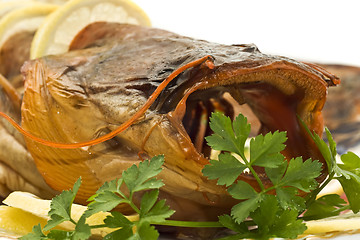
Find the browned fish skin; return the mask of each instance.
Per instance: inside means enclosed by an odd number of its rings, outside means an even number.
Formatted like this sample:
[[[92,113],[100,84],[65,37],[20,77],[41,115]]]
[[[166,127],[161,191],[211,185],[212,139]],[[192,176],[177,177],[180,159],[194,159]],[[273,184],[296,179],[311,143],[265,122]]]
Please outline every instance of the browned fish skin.
[[[57,193],[48,186],[38,171],[31,155],[27,150],[23,136],[18,132],[5,120],[1,118],[0,123],[0,198],[4,198],[13,191],[27,191],[46,198],[51,198]],[[28,60],[31,41],[35,32],[22,31],[11,36],[2,45],[0,51],[0,74],[4,75],[0,77],[0,111],[5,113],[20,124],[21,112],[20,114],[21,92],[23,88],[23,80],[20,69],[24,61]]]
[[[201,170],[208,160],[209,153],[205,143],[196,150],[193,141],[199,134],[190,128],[198,129],[199,123],[191,122],[199,109],[218,109],[217,105],[228,106],[222,95],[228,91],[239,104],[247,103],[261,122],[261,134],[279,129],[288,131],[288,146],[283,154],[289,158],[296,156],[312,157],[323,162],[322,156],[298,123],[297,114],[313,130],[321,135],[323,127],[321,111],[325,102],[327,86],[337,84],[337,78],[305,64],[283,57],[262,54],[254,45],[238,45],[228,46],[185,37],[161,30],[128,25],[99,23],[91,26],[94,38],[83,37],[89,32],[84,31],[77,37],[88,41],[74,40],[73,48],[88,48],[56,56],[50,56],[28,62],[23,68],[25,79],[25,90],[22,108],[22,124],[24,128],[42,138],[57,142],[82,142],[107,133],[125,121],[139,109],[154,90],[168,75],[180,66],[207,55],[215,57],[215,69],[211,70],[202,66],[187,70],[170,83],[142,119],[112,140],[92,147],[68,150],[50,148],[27,139],[27,145],[40,171],[50,186],[57,190],[70,188],[80,175],[84,183],[79,192],[78,201],[83,202],[105,181],[119,177],[124,169],[139,161],[137,153],[142,152],[149,157],[164,153],[166,159],[165,168],[160,177],[164,179],[163,196],[167,198],[174,209],[180,210],[193,202],[199,213],[178,211],[177,217],[194,218],[208,218],[211,211],[202,211],[209,204],[212,210],[218,211],[215,207],[226,210],[232,205],[223,188],[201,176]],[[256,186],[251,176],[243,176],[247,181]],[[319,182],[327,175],[325,170]],[[98,34],[94,34],[94,29],[100,29]]]
[[[0,73],[6,77],[13,85],[16,88],[23,88],[23,81],[20,70],[22,66],[25,61],[29,60],[30,53],[30,48],[31,42],[35,33],[34,32],[22,31],[9,37],[7,41],[2,44],[0,51]]]
[[[22,135],[13,128],[8,122],[3,119],[0,119],[0,199],[4,198],[13,191],[19,190],[31,192],[40,196],[51,198],[55,193],[44,181],[37,169],[33,160],[26,148],[25,141]],[[20,109],[14,106],[13,102],[11,100],[0,86],[0,111],[5,113],[18,122],[20,122]]]

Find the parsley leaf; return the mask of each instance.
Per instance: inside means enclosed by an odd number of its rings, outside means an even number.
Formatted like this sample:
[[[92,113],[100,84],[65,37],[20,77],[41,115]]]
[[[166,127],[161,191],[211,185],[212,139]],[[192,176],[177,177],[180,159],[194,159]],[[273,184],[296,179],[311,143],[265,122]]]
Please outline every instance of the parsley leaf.
[[[164,185],[161,180],[154,179],[155,176],[160,173],[162,164],[164,163],[164,155],[160,155],[153,157],[151,161],[147,160],[139,163],[139,166],[133,165],[128,169],[123,172],[122,177],[125,183],[128,188],[130,193],[134,193],[143,190],[150,189],[154,189],[162,187]]]
[[[217,150],[233,152],[239,155],[244,159],[245,157],[244,153],[245,143],[250,133],[250,124],[247,123],[247,119],[242,115],[238,116],[233,123],[232,123],[230,118],[219,112],[216,112],[211,114],[209,126],[213,130],[214,134],[205,138],[208,144],[212,149]]]
[[[276,196],[279,200],[280,206],[284,209],[295,209],[299,211],[303,211],[305,208],[305,201],[302,197],[298,196],[298,189],[291,187],[287,187],[283,188],[277,188],[276,191]]]
[[[265,167],[274,168],[280,165],[284,162],[285,157],[280,153],[285,147],[284,143],[287,139],[285,132],[279,132],[277,131],[273,133],[268,132],[265,136],[259,135],[254,138],[250,140],[250,163],[253,165]]]
[[[119,187],[121,186],[123,180],[121,179],[114,179],[114,180],[107,182],[104,183],[97,191],[94,195],[90,197],[88,201],[93,201],[96,196],[98,196],[99,193],[107,191],[111,192],[115,192],[119,191]]]
[[[341,162],[342,160],[343,164],[337,164],[338,170],[344,178],[348,179],[352,179],[359,183],[360,183],[360,157],[359,157],[355,154],[353,152],[349,152],[345,154],[344,153],[341,157]]]
[[[360,208],[360,200],[359,202],[360,196],[360,158],[352,152],[347,153],[342,155],[341,160],[344,164],[337,164],[336,169],[337,176],[336,178],[341,184],[348,200],[352,211],[355,213],[359,212]]]
[[[298,213],[296,210],[286,209],[279,208],[278,203],[275,196],[271,195],[267,195],[261,203],[259,207],[255,212],[250,215],[254,221],[258,225],[257,234],[258,238],[262,239],[266,239],[274,237],[290,238],[291,239],[295,238],[306,230],[306,226],[302,221],[297,219]]]
[[[73,235],[73,232],[68,232],[66,231],[53,229],[53,231],[52,229],[48,235],[47,234],[47,239],[58,240],[71,240]]]
[[[109,239],[120,239],[118,240],[126,239],[130,238],[133,234],[133,227],[135,224],[127,219],[122,213],[114,211],[115,212],[111,212],[111,216],[107,216],[107,217],[104,221],[105,225],[110,228],[121,228],[108,234],[104,237],[104,240]]]
[[[284,209],[279,207],[277,198],[273,195],[263,195],[262,201],[258,203],[259,207],[248,215],[253,220],[246,223],[244,222],[239,223],[236,219],[228,215],[223,215],[219,217],[219,220],[222,225],[232,230],[235,234],[220,239],[222,240],[231,240],[247,238],[256,239],[269,239],[274,237],[291,238],[289,239],[295,238],[306,230],[306,226],[302,221],[298,219],[298,211],[291,209]]]
[[[253,188],[251,185],[244,181],[240,181],[230,186],[232,187],[228,188],[228,194],[229,192],[231,196],[236,199],[242,200],[256,197],[258,194]]]
[[[82,215],[78,221],[75,227],[75,231],[73,232],[72,237],[71,239],[76,240],[88,240],[91,235],[91,227],[87,224],[85,223],[86,219],[85,215]]]
[[[133,236],[133,232],[131,227],[122,227],[121,229],[114,231],[106,235],[103,239],[106,240],[125,240],[134,239]]]
[[[26,235],[21,237],[20,239],[23,240],[43,240],[48,239],[46,235],[44,235],[43,230],[42,232],[41,225],[40,224],[33,226],[32,231],[32,232]]]
[[[247,167],[247,166],[240,162],[239,160],[229,153],[224,153],[219,155],[219,160],[210,160],[210,164],[206,165],[203,170],[202,173],[210,179],[218,179],[218,183],[219,185],[223,185],[230,186]]]
[[[229,193],[233,198],[241,200],[246,200],[239,203],[232,207],[231,214],[234,217],[235,221],[239,223],[245,220],[249,215],[252,212],[258,207],[258,203],[262,200],[262,195],[257,193],[249,184],[243,181],[240,181],[235,184],[231,186],[228,190]]]
[[[338,179],[342,186],[350,205],[351,209],[354,213],[358,213],[360,209],[360,200],[359,202],[360,196],[360,183],[351,179],[347,179],[344,177],[343,177],[338,178]]]
[[[317,177],[320,175],[322,164],[317,161],[313,161],[309,159],[303,162],[302,158],[298,157],[290,160],[288,164],[285,163],[277,169],[271,168],[266,168],[265,170],[268,176],[274,185],[277,194],[276,195],[279,200],[281,206],[285,209],[289,208],[296,209],[300,211],[304,210],[305,206],[305,199],[298,196],[300,190],[306,192],[308,192],[316,187],[318,184],[315,179]]]
[[[307,131],[309,135],[313,140],[314,141],[325,160],[326,161],[329,173],[333,172],[334,171],[334,167],[336,167],[336,144],[332,137],[331,133],[330,132],[326,127],[325,130],[329,143],[329,145],[327,145],[325,141],[320,138],[320,136],[315,133],[312,133],[304,122],[300,119],[300,121],[305,130]]]
[[[240,233],[245,233],[249,231],[248,227],[247,226],[244,222],[241,222],[239,225],[231,216],[224,214],[226,215],[223,215],[219,216],[219,222],[225,227],[235,232]]]
[[[303,221],[297,218],[299,213],[295,210],[291,209],[282,209],[277,212],[276,217],[274,222],[268,226],[269,230],[267,230],[267,231],[272,234],[268,234],[269,236],[276,237],[284,238],[293,239],[297,238],[297,236],[303,233],[307,228]]]
[[[49,213],[50,219],[44,228],[44,231],[47,231],[58,225],[63,222],[72,220],[71,217],[71,207],[76,195],[81,183],[81,179],[78,179],[74,185],[73,189],[71,190],[64,191],[60,194],[52,199]]]
[[[318,161],[313,161],[310,159],[304,161],[299,157],[290,160],[287,167],[285,175],[277,182],[272,182],[279,187],[282,186],[290,186],[295,187],[303,191],[308,192],[316,187],[317,185],[315,178],[319,176],[322,168],[322,164]],[[272,170],[268,167],[266,170],[268,172]]]
[[[141,240],[145,239],[154,240],[158,239],[160,235],[159,234],[159,233],[155,228],[154,226],[151,226],[149,222],[142,222],[138,227],[136,232],[132,238],[129,239],[133,240],[131,239]]]
[[[256,210],[259,206],[259,202],[263,201],[262,200],[262,196],[261,194],[257,194],[257,195],[253,197],[239,203],[232,207],[231,211],[231,215],[237,223],[241,223],[242,222],[248,217],[250,213]]]
[[[337,178],[341,184],[349,202],[352,211],[355,213],[359,212],[360,208],[360,200],[359,202],[360,196],[360,158],[352,152],[348,152],[348,153],[341,156],[341,159],[344,164],[338,164],[338,166],[342,171],[342,176],[337,177]]]
[[[88,217],[89,216],[101,211],[105,212],[113,210],[116,206],[122,203],[127,203],[128,201],[123,198],[122,198],[114,192],[102,189],[102,191],[98,191],[98,192],[93,199],[88,205],[88,208],[85,213]]]
[[[126,227],[130,227],[130,228],[135,224],[132,222],[121,213],[116,211],[112,211],[114,212],[111,212],[111,216],[107,216],[105,220],[104,221],[107,227],[112,228],[117,228],[122,227],[122,228]]]
[[[165,200],[163,200],[157,201],[159,193],[159,190],[152,190],[154,191],[147,192],[144,194],[141,200],[140,209],[140,217],[142,221],[146,221],[154,223],[159,223],[164,222],[165,219],[170,217],[175,211],[174,210],[170,210],[169,206],[165,205]]]
[[[328,167],[329,175],[328,182],[334,178],[338,180],[342,186],[346,196],[349,201],[350,206],[352,211],[356,213],[360,211],[360,203],[358,200],[360,197],[360,158],[355,154],[351,152],[344,154],[340,157],[343,164],[337,163],[336,158],[337,155],[336,144],[330,132],[327,128],[325,130],[329,145],[328,145],[316,134],[311,133],[309,129],[303,123],[303,125],[307,130],[309,134],[313,139],[321,152],[327,163]]]
[[[342,199],[339,195],[335,194],[328,194],[330,195],[325,195],[321,197],[315,201],[310,205],[305,213],[303,218],[306,220],[314,220],[329,217],[338,215],[341,211],[345,210],[344,207],[346,207],[346,201]]]
[[[222,238],[218,240],[237,240],[245,238],[256,238],[257,236],[249,230],[248,226],[243,222],[239,223],[234,220],[235,219],[228,215],[223,215],[219,216],[219,221],[222,225],[223,226],[233,231],[235,234],[230,235]]]
[[[163,185],[162,181],[153,178],[159,173],[164,162],[164,156],[160,155],[152,158],[139,163],[139,166],[134,165],[123,172],[122,179],[112,181],[103,185],[97,192],[95,197],[91,197],[92,201],[89,205],[88,215],[100,211],[110,211],[119,204],[125,203],[130,205],[139,215],[139,221],[135,222],[131,222],[125,218],[121,213],[112,213],[112,216],[107,217],[105,221],[105,227],[115,228],[120,227],[122,228],[107,235],[105,239],[125,239],[124,236],[126,236],[130,239],[143,239],[141,238],[144,234],[148,234],[147,239],[157,239],[158,235],[157,230],[149,224],[154,224],[164,222],[166,218],[170,217],[174,212],[165,204],[165,200],[158,201],[159,193],[159,188]],[[141,200],[139,210],[137,207],[132,201],[132,197],[135,192],[154,189],[154,190],[145,192]],[[121,185],[124,183],[129,192],[129,196],[126,196],[121,190]],[[137,230],[133,235],[133,229]]]
[[[339,164],[339,168],[340,167],[345,170],[351,171],[357,176],[359,176],[360,174],[360,157],[355,154],[356,153],[351,152],[347,152],[347,153],[342,155],[341,158],[341,162],[342,160],[343,164]]]

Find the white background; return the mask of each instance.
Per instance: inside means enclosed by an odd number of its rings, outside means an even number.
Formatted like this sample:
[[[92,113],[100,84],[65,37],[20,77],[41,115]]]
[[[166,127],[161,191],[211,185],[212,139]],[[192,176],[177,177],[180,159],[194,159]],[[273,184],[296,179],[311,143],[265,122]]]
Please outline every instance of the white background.
[[[313,61],[320,63],[333,63],[360,66],[360,1],[354,0],[304,0],[298,1],[272,0],[181,0],[177,1],[171,0],[133,0],[148,14],[154,27],[166,29],[183,35],[226,44],[243,43],[255,43],[263,53],[282,55],[300,60]]]

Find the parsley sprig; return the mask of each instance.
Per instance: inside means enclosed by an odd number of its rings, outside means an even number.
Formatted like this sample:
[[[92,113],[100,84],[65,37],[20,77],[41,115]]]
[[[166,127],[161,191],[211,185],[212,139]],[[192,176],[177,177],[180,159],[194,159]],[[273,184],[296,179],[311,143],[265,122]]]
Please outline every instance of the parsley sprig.
[[[237,234],[224,239],[255,238],[265,239],[275,237],[293,238],[305,231],[306,227],[298,217],[305,209],[306,203],[305,199],[299,196],[300,191],[309,192],[317,187],[316,177],[321,174],[321,162],[309,159],[305,161],[300,157],[287,161],[280,151],[285,150],[286,133],[278,131],[264,135],[258,135],[250,140],[250,157],[245,156],[245,141],[249,138],[250,130],[250,125],[244,115],[239,115],[232,123],[230,118],[221,113],[217,112],[212,114],[210,126],[214,134],[206,138],[210,147],[221,152],[217,160],[211,160],[209,165],[204,166],[203,174],[210,179],[218,179],[218,184],[228,186],[228,192],[232,197],[241,201],[232,207],[230,215],[221,216],[220,221],[224,226],[234,230]],[[250,171],[256,180],[260,191],[256,191],[250,184],[244,181],[236,181],[245,170]],[[272,182],[271,186],[265,186],[258,173],[254,167],[263,167],[267,177]],[[252,220],[253,227],[245,221],[249,216]],[[291,232],[286,226],[291,226]],[[275,191],[276,195],[271,194]]]
[[[307,198],[308,211],[304,215],[304,219],[311,220],[338,215],[342,211],[350,209],[355,213],[358,213],[360,209],[360,158],[354,153],[350,151],[340,156],[337,155],[336,144],[328,128],[325,128],[325,131],[328,144],[317,135],[309,131],[304,124],[303,124],[321,152],[326,162],[329,173],[327,180],[311,194]],[[339,196],[335,194],[326,195],[318,199],[316,199],[317,194],[332,180],[338,180],[341,184],[349,204],[348,204]]]
[[[134,165],[124,171],[121,178],[105,183],[89,200],[90,202],[87,209],[77,222],[71,218],[71,207],[81,183],[80,178],[74,185],[73,190],[64,191],[52,200],[49,213],[50,219],[43,229],[38,225],[33,228],[33,232],[23,237],[24,240],[41,239],[72,239],[77,240],[88,239],[91,235],[91,229],[107,227],[115,229],[103,239],[157,239],[159,235],[158,231],[150,224],[162,223],[174,213],[165,203],[165,200],[158,200],[159,190],[164,184],[161,180],[153,178],[159,173],[164,162],[164,156],[160,155],[152,158],[151,161],[147,160],[140,163],[139,166]],[[113,211],[104,221],[103,225],[91,226],[86,223],[86,218],[100,211],[106,212]],[[122,213],[112,210],[120,204],[128,204],[139,216],[139,221],[130,221]],[[64,231],[53,228],[65,221],[69,221],[75,224],[75,229],[72,231]],[[134,194],[143,190],[147,190],[142,196],[139,208],[134,203]],[[124,184],[129,194],[125,194],[122,189]],[[50,231],[47,235],[44,232]]]
[[[326,162],[329,174],[328,178],[319,186],[316,179],[321,173],[322,165],[319,161],[298,157],[287,161],[281,153],[285,148],[286,132],[275,132],[257,136],[250,139],[249,151],[245,145],[249,137],[251,127],[244,116],[240,114],[234,121],[220,113],[216,112],[210,117],[210,126],[214,134],[205,138],[211,148],[221,152],[217,160],[210,160],[209,164],[204,167],[203,174],[210,179],[217,180],[217,184],[226,186],[228,194],[239,202],[232,207],[230,214],[221,215],[218,222],[199,222],[177,221],[167,219],[175,212],[166,205],[165,200],[159,200],[159,190],[164,184],[161,180],[156,179],[164,162],[164,156],[156,156],[124,171],[121,178],[105,183],[89,200],[88,208],[77,222],[71,218],[71,207],[81,183],[80,179],[75,183],[73,189],[64,191],[53,199],[49,213],[50,219],[43,229],[38,225],[33,227],[33,232],[21,238],[26,240],[45,239],[72,239],[81,240],[91,238],[91,229],[107,227],[115,230],[103,239],[157,239],[159,234],[154,225],[161,225],[185,227],[223,227],[231,230],[231,234],[221,239],[228,240],[245,238],[262,239],[267,239],[275,237],[295,238],[307,229],[303,221],[338,215],[343,211],[349,209],[356,213],[360,210],[360,158],[350,151],[340,157],[341,162],[337,163],[337,156],[336,145],[328,129],[326,129],[328,144],[317,135],[308,130],[305,124],[303,124],[323,155]],[[349,204],[337,195],[333,194],[327,195],[317,199],[318,194],[331,180],[338,180],[344,188]],[[111,213],[101,225],[91,226],[85,222],[87,218],[100,211]],[[118,211],[112,211],[120,204],[129,206],[139,215],[139,220],[131,221]],[[57,230],[56,226],[66,221],[72,222],[75,227],[73,231]],[[240,178],[246,172],[250,172],[254,178],[258,186],[254,187]],[[134,197],[138,194],[142,194],[140,204],[135,204]],[[257,170],[260,166],[265,174],[260,175]],[[308,193],[306,197],[299,197],[303,192]],[[265,185],[264,178],[268,181]]]

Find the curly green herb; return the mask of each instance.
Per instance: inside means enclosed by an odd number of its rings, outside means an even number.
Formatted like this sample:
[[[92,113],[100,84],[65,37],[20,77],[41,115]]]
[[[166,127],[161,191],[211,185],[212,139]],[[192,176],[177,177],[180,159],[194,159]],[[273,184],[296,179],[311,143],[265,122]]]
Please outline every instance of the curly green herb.
[[[281,153],[284,149],[287,138],[285,132],[276,132],[254,137],[250,141],[249,158],[245,153],[245,143],[250,133],[250,125],[244,115],[239,115],[234,121],[220,113],[213,113],[210,119],[210,126],[214,134],[205,138],[212,149],[220,151],[219,160],[210,160],[210,164],[206,165],[203,170],[203,174],[210,179],[215,179],[219,185],[224,185],[231,196],[239,202],[232,207],[230,214],[219,216],[219,222],[193,222],[168,220],[174,212],[166,204],[165,200],[158,200],[159,190],[164,184],[161,180],[156,179],[164,162],[164,156],[157,156],[133,166],[123,172],[122,178],[105,183],[90,199],[87,209],[77,222],[71,218],[71,207],[81,183],[80,179],[75,183],[72,190],[64,191],[59,195],[52,199],[51,206],[49,213],[50,219],[43,230],[40,225],[34,226],[33,232],[20,238],[24,240],[47,239],[70,239],[79,240],[91,238],[91,229],[107,227],[115,230],[109,234],[103,239],[158,239],[159,233],[153,225],[161,225],[185,227],[209,227],[228,228],[233,233],[221,239],[226,240],[246,238],[261,239],[267,239],[275,237],[295,238],[306,230],[305,220],[318,219],[338,215],[345,210],[350,209],[355,213],[360,210],[360,158],[352,152],[348,152],[340,157],[342,163],[336,163],[336,145],[328,129],[326,133],[329,145],[324,142],[319,136],[308,131],[326,160],[329,176],[320,186],[316,180],[322,170],[322,165],[319,161],[298,157],[287,161]],[[349,205],[337,195],[333,194],[327,195],[317,199],[317,195],[333,178],[340,182],[349,201]],[[139,221],[130,221],[121,213],[113,210],[120,204],[128,204],[139,216]],[[86,223],[86,218],[100,211],[111,212],[102,225],[91,226]],[[260,190],[256,190],[247,182],[239,180],[239,176],[245,171],[250,171],[256,180]],[[53,229],[59,224],[65,221],[71,221],[75,226],[74,231],[65,231]],[[272,182],[271,186],[265,186],[256,171],[256,167],[263,167],[267,178]],[[141,191],[146,191],[143,196],[138,207],[133,201],[134,194]],[[126,187],[129,194],[121,192],[122,186]],[[300,197],[300,192],[308,193],[306,197]]]

